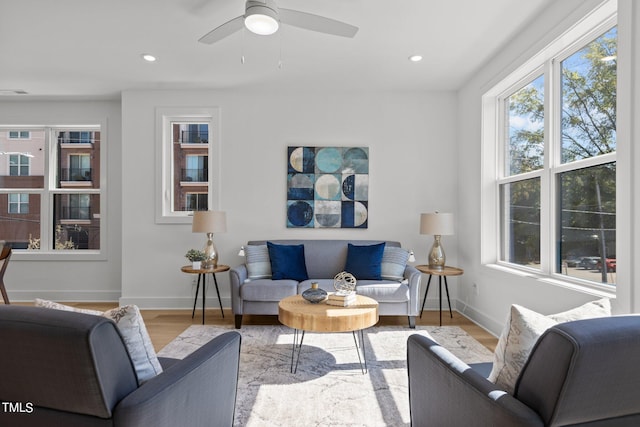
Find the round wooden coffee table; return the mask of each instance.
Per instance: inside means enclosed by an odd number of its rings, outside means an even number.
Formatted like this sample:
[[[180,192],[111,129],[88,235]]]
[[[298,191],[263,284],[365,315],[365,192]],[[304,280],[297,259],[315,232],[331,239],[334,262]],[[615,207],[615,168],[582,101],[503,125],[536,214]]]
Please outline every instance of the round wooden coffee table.
[[[324,303],[312,304],[303,299],[301,295],[296,295],[285,298],[279,302],[279,322],[294,329],[294,337],[291,362],[291,372],[296,373],[305,332],[352,332],[354,337],[363,374],[367,372],[366,357],[363,330],[374,325],[378,322],[378,301],[361,295],[357,295],[355,303],[346,307],[335,306]],[[298,351],[295,366],[293,363],[297,347]],[[356,336],[357,331],[360,336],[360,345]],[[362,351],[362,359],[360,353],[360,347]],[[364,367],[362,362],[364,358]]]

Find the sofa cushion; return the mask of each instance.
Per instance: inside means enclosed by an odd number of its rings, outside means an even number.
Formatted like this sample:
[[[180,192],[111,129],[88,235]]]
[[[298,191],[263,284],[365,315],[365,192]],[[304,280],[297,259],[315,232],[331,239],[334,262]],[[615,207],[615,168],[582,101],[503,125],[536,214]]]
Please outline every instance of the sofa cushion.
[[[611,316],[610,303],[608,298],[590,302],[569,311],[548,316],[543,315],[515,304],[511,306],[510,313],[495,350],[493,367],[488,379],[511,394],[514,392],[516,382],[522,368],[527,360],[532,349],[540,336],[549,328],[558,323],[574,320]]]
[[[36,298],[35,303],[36,306],[66,311],[70,311],[101,316],[113,320],[116,324],[126,346],[137,374],[139,385],[162,372],[162,368],[159,362],[154,348],[138,307],[134,305],[127,305],[103,312],[93,310],[81,309],[54,302]]]
[[[404,280],[404,273],[409,257],[409,253],[406,249],[398,247],[385,246],[381,262],[381,278],[385,280],[391,280],[400,281]]]
[[[356,292],[357,294],[369,297],[374,299],[380,303],[390,302],[394,303],[401,302],[406,302],[410,299],[408,286],[400,286],[397,281],[383,281],[363,280],[357,282]]]
[[[258,279],[271,278],[272,274],[269,252],[267,245],[247,245],[245,249],[247,272],[248,279],[253,280]]]
[[[246,301],[269,301],[276,302],[282,300],[283,298],[297,294],[298,281],[286,279],[282,280],[262,279],[257,279],[244,283],[240,290],[242,299]]]
[[[302,281],[308,279],[304,250],[304,245],[285,245],[275,244],[271,242],[267,242],[272,273],[273,280],[288,279]]]
[[[385,247],[385,242],[378,244],[362,246],[349,243],[348,248],[345,270],[355,276],[357,280],[381,280],[381,263]]]

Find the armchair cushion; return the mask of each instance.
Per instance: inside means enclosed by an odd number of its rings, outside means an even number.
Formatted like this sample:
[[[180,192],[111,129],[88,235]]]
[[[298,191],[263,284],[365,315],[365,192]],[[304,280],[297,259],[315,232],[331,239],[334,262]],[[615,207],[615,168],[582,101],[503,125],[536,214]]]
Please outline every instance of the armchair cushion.
[[[509,392],[513,393],[516,381],[534,345],[540,336],[549,328],[558,323],[584,319],[611,316],[611,310],[610,301],[606,298],[590,302],[578,307],[564,312],[546,316],[515,304],[511,306],[510,313],[495,350],[493,368],[488,379]]]
[[[301,281],[308,279],[304,250],[304,245],[287,245],[275,244],[271,242],[267,242],[272,273],[272,279],[276,280],[285,279],[289,279]]]
[[[162,367],[159,362],[154,348],[138,307],[134,305],[128,305],[112,309],[105,312],[86,309],[81,309],[54,302],[41,299],[35,299],[35,306],[65,311],[70,311],[101,316],[113,320],[116,324],[125,344],[134,365],[138,379],[139,385],[162,372]]]
[[[355,276],[357,280],[381,280],[381,266],[384,250],[386,245],[384,242],[372,245],[358,245],[348,244],[348,249],[345,270]]]

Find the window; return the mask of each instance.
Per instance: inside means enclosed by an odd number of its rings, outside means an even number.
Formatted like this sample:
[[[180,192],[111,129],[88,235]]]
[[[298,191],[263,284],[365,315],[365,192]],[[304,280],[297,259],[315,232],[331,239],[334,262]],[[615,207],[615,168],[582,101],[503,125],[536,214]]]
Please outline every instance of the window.
[[[214,108],[159,108],[156,112],[158,134],[162,136],[162,148],[158,153],[158,191],[161,195],[156,206],[156,221],[160,223],[182,223],[191,222],[190,216],[194,210],[217,210],[219,196],[218,137],[218,110]]]
[[[29,194],[23,193],[9,193],[8,196],[8,214],[29,214]]]
[[[28,131],[9,131],[8,134],[9,139],[29,139],[30,137],[30,132]]]
[[[589,286],[610,286],[616,283],[616,136],[617,30],[614,12],[605,7],[598,23],[590,22],[590,28],[577,28],[490,90],[483,99],[486,130],[482,136],[488,160],[494,155],[497,163],[493,194],[496,226],[486,223],[495,234],[495,239],[483,233],[483,241],[495,241],[495,256],[483,256],[483,260],[497,262],[509,267],[528,270]]]
[[[91,126],[79,128],[49,126],[22,130],[18,129],[0,133],[0,152],[7,153],[9,160],[4,171],[0,160],[0,193],[6,193],[6,208],[7,215],[0,217],[0,234],[13,248],[40,253],[82,250],[99,252],[101,248],[101,208],[104,190],[100,188],[101,138],[100,126]],[[20,153],[13,154],[18,144],[11,140],[28,134],[28,141],[20,141]]]
[[[9,162],[10,166],[9,173],[10,176],[29,176],[29,157],[25,155],[19,154],[10,154],[9,157]]]

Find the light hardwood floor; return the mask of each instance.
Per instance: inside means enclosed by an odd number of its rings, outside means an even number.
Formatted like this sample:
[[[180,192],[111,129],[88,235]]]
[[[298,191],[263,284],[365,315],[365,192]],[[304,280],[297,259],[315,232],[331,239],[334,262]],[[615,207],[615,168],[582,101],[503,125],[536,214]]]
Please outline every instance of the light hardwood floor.
[[[202,311],[197,309],[193,320],[191,316],[192,310],[141,310],[147,329],[157,352],[181,333],[190,325],[200,325],[202,321]],[[480,327],[458,312],[453,311],[453,320],[447,312],[443,311],[442,316],[443,326],[459,326],[473,337],[492,351],[494,350],[498,339]],[[206,309],[206,325],[233,325],[233,315],[230,309],[225,309],[225,316],[223,320],[219,309]],[[259,316],[245,315],[243,319],[243,325],[271,324],[279,324],[277,316]],[[77,307],[106,311],[117,306],[117,303],[66,302],[65,304]],[[439,311],[424,311],[422,318],[417,318],[416,325],[435,326],[439,324]],[[407,326],[407,318],[403,316],[381,316],[378,325],[396,325]]]

